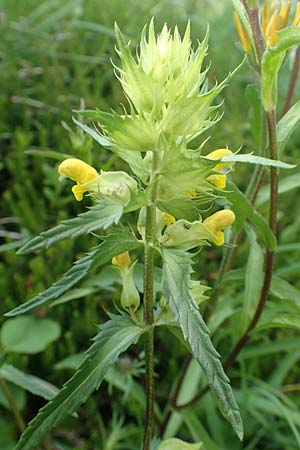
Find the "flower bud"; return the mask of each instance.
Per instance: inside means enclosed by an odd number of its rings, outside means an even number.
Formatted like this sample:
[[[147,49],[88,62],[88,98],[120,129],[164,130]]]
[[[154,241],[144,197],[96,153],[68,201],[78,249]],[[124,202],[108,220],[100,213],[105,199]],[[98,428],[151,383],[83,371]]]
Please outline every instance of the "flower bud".
[[[204,220],[203,225],[216,236],[212,239],[215,245],[219,246],[224,244],[224,234],[222,230],[230,226],[235,222],[235,216],[232,210],[223,210],[215,213]]]
[[[201,449],[203,445],[202,443],[198,443],[192,444],[188,443],[176,438],[169,438],[171,439],[164,440],[160,445],[157,450],[199,450]]]
[[[123,283],[123,287],[121,295],[121,304],[124,309],[127,310],[131,309],[134,313],[137,310],[140,304],[140,296],[133,279],[133,275],[134,267],[136,262],[129,267],[119,270],[121,270],[122,279]]]

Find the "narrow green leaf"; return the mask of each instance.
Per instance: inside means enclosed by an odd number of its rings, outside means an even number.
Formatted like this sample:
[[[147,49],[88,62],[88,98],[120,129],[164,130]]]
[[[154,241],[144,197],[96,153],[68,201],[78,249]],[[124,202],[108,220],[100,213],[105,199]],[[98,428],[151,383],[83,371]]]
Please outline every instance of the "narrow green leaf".
[[[44,149],[29,149],[24,151],[24,153],[29,154],[33,156],[45,158],[50,158],[56,160],[61,161],[68,158],[72,158],[74,156],[71,154],[65,153],[61,153],[56,151]]]
[[[38,377],[31,375],[25,373],[13,366],[8,364],[5,364],[0,367],[0,377],[7,381],[12,383],[33,394],[43,398],[49,400],[56,395],[60,390],[55,386]]]
[[[224,196],[233,204],[233,210],[236,216],[236,226],[237,230],[241,229],[246,219],[249,219],[255,227],[256,231],[263,243],[266,248],[270,250],[274,249],[276,245],[276,239],[264,217],[258,212],[245,195],[239,190],[235,184],[228,182],[228,190],[224,192]]]
[[[216,396],[220,409],[224,415],[229,421],[239,437],[242,438],[243,434],[243,427],[238,407],[233,395],[229,380],[224,371],[217,352],[212,343],[209,336],[209,331],[204,322],[193,297],[191,293],[191,287],[190,274],[192,270],[191,264],[192,262],[190,254],[178,249],[172,249],[162,248],[162,255],[164,263],[163,268],[163,290],[164,296],[183,332],[185,339],[189,342],[194,356],[198,361],[202,368],[207,378],[208,384]]]
[[[283,194],[292,190],[300,187],[300,177],[298,173],[294,174],[284,178],[279,181],[278,191],[279,195]],[[256,203],[257,206],[260,206],[266,203],[269,199],[270,186],[268,185],[262,188],[259,193],[258,196]]]
[[[289,328],[293,329],[300,330],[300,315],[285,313],[281,313],[281,315],[265,321],[261,321],[258,326],[257,326],[253,332],[254,333],[252,334],[260,332],[258,331],[274,328],[285,328],[283,329]]]
[[[262,81],[261,85],[262,93],[262,99],[264,107],[266,111],[276,108],[278,95],[277,90],[278,78],[278,74],[285,57],[286,51],[296,45],[300,45],[300,31],[299,27],[291,27],[277,32],[278,40],[276,46],[268,48],[264,53],[262,61]]]
[[[32,239],[19,250],[17,254],[24,254],[50,247],[52,245],[57,242],[68,238],[72,239],[81,235],[100,229],[106,229],[114,223],[117,224],[122,216],[123,210],[123,206],[119,201],[111,199],[100,199],[94,206],[90,207],[88,211],[78,215],[76,218],[66,220],[57,226],[40,234],[40,235]]]
[[[202,440],[206,450],[220,450],[216,444],[211,438],[197,416],[196,412],[191,408],[187,408],[181,412],[182,416],[186,423],[194,439],[198,439]]]
[[[26,312],[47,303],[51,300],[55,300],[57,298],[77,283],[92,269],[109,261],[115,256],[126,251],[133,250],[142,244],[136,239],[134,235],[122,228],[113,232],[108,236],[104,240],[96,250],[74,263],[74,265],[64,274],[62,278],[46,290],[21,305],[6,313],[5,316],[10,317],[25,313]]]
[[[66,383],[58,394],[45,406],[41,409],[35,418],[31,421],[26,430],[22,435],[14,450],[31,450],[37,447],[45,434],[50,430],[67,414],[73,413],[79,405],[83,403],[95,389],[98,389],[109,367],[117,360],[118,356],[139,339],[143,331],[142,329],[134,325],[127,317],[116,316],[105,324],[104,324],[99,334],[94,338],[94,342],[90,348],[86,353],[86,357],[72,378]]]
[[[264,278],[264,252],[256,240],[256,236],[252,228],[248,227],[246,229],[249,242],[249,255],[247,263],[245,281],[245,289],[243,301],[243,306],[241,314],[241,335],[245,332],[253,315],[258,303]]]
[[[290,169],[296,167],[296,165],[292,165],[278,160],[274,160],[251,154],[235,154],[227,156],[223,156],[220,161],[223,162],[238,162],[256,164],[265,166],[269,166],[286,169]]]
[[[286,281],[277,276],[273,275],[271,284],[270,291],[273,295],[282,300],[287,300],[292,301],[296,303],[300,306],[300,290],[299,290],[292,285]]]
[[[291,135],[296,128],[299,124],[300,120],[300,101],[299,101],[289,109],[289,110],[281,119],[277,125],[277,139],[278,149],[279,155],[283,151]]]

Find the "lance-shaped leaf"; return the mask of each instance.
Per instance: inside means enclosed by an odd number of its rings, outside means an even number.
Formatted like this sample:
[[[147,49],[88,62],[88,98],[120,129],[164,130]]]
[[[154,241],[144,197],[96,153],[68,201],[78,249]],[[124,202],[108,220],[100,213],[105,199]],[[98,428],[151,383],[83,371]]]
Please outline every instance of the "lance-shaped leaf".
[[[266,111],[276,108],[277,103],[278,91],[277,85],[278,83],[278,74],[285,57],[286,51],[296,45],[300,44],[300,27],[291,27],[277,32],[278,40],[277,44],[273,47],[267,48],[263,56],[262,63],[262,81],[261,85],[263,106]]]
[[[47,400],[49,400],[56,395],[60,390],[55,386],[38,377],[25,373],[13,366],[8,364],[3,364],[0,368],[0,377],[16,385],[33,394],[41,397]]]
[[[94,206],[90,207],[88,211],[78,215],[76,218],[66,220],[57,226],[40,234],[40,235],[32,239],[19,250],[17,254],[24,254],[50,247],[50,246],[59,241],[69,238],[75,238],[81,235],[100,229],[105,229],[114,224],[118,224],[123,212],[123,206],[121,202],[114,199],[100,199]]]
[[[22,314],[28,311],[45,304],[57,298],[81,280],[92,269],[109,261],[115,256],[126,251],[133,250],[142,244],[137,240],[133,234],[122,228],[122,229],[115,230],[97,247],[95,251],[89,253],[83,258],[75,262],[73,266],[65,273],[61,279],[43,292],[5,314],[5,316],[10,317]]]
[[[26,430],[22,435],[14,450],[31,450],[37,447],[44,435],[62,419],[67,414],[73,413],[79,405],[86,401],[93,391],[99,388],[109,367],[114,363],[122,352],[126,351],[128,347],[137,341],[143,332],[143,329],[136,326],[127,317],[119,316],[115,316],[103,326],[101,332],[94,338],[94,342],[87,352],[85,358],[72,378],[67,382],[56,396],[40,410],[36,417],[32,420]]]
[[[297,166],[293,165],[277,160],[275,160],[258,156],[251,154],[233,154],[228,156],[223,156],[220,160],[220,162],[235,162],[248,163],[274,167],[285,169],[291,169]]]
[[[227,183],[227,188],[228,190],[224,192],[224,196],[231,202],[233,206],[232,208],[235,213],[236,217],[235,228],[236,226],[237,231],[241,229],[246,219],[249,219],[255,227],[257,234],[263,242],[264,246],[269,250],[275,249],[276,244],[276,239],[264,217],[257,211],[253,205],[245,195],[232,183]]]
[[[283,151],[291,135],[296,128],[299,124],[300,120],[300,100],[294,105],[293,105],[285,115],[280,120],[277,125],[277,140],[279,155]]]
[[[210,339],[209,331],[202,318],[191,292],[191,287],[190,274],[192,270],[192,255],[179,249],[172,249],[162,248],[162,254],[164,263],[163,268],[163,290],[164,296],[183,332],[185,339],[189,342],[194,356],[199,362],[206,376],[209,385],[216,397],[221,411],[229,421],[241,440],[243,434],[243,427],[238,406],[233,395],[229,380],[224,371],[217,352]]]

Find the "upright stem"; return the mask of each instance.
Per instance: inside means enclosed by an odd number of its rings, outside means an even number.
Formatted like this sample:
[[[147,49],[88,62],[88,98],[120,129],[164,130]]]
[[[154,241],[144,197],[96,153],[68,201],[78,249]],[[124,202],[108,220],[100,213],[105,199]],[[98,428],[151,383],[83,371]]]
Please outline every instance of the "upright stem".
[[[146,222],[144,256],[144,296],[143,300],[144,308],[144,322],[146,326],[145,339],[145,358],[146,380],[146,422],[144,438],[144,445],[143,450],[150,450],[152,432],[154,415],[154,337],[153,333],[154,313],[154,285],[153,274],[154,252],[153,244],[155,237],[156,213],[156,198],[157,186],[156,175],[158,161],[156,153],[153,153],[153,162],[151,180],[150,203],[147,207],[146,212]]]
[[[16,423],[21,434],[24,431],[26,427],[23,419],[19,411],[12,392],[11,391],[8,385],[4,379],[0,378],[0,386],[2,387],[5,397],[6,397],[12,412],[15,418]]]

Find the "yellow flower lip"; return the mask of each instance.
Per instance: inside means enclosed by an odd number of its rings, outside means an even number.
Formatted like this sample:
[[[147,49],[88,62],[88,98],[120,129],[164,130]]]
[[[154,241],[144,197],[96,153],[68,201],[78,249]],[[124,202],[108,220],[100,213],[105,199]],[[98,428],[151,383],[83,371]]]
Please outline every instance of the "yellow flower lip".
[[[82,185],[91,181],[95,179],[98,175],[97,171],[93,167],[81,160],[76,158],[69,158],[63,161],[62,161],[58,168],[59,175],[69,178],[77,183]]]

